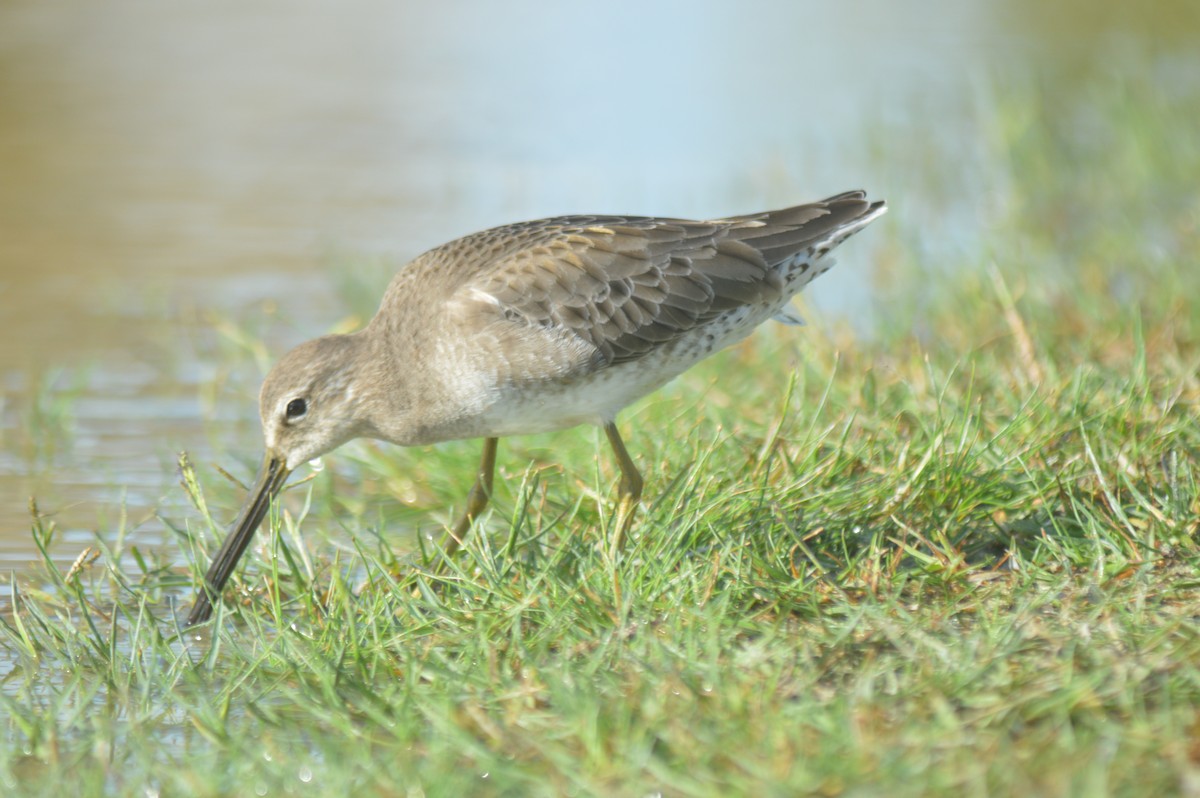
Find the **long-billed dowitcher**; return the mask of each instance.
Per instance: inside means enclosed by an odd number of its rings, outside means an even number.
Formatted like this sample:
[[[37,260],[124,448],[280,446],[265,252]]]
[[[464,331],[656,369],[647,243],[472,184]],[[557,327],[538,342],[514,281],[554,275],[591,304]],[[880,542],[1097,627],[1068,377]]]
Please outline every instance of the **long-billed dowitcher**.
[[[794,321],[788,301],[810,281],[834,265],[828,252],[887,210],[883,201],[869,202],[860,190],[785,209],[707,221],[647,217],[569,216],[506,225],[470,235],[432,249],[404,267],[390,283],[375,318],[359,333],[319,337],[288,352],[269,373],[259,395],[266,454],[247,503],[212,562],[187,623],[206,621],[228,577],[292,470],[356,437],[370,437],[406,446],[467,438],[485,437],[483,456],[461,520],[454,526],[446,548],[457,547],[489,500],[498,437],[556,430],[588,422],[603,426],[621,472],[614,549],[629,524],[644,483],[613,422],[619,409],[660,387],[707,356],[746,337],[767,318]]]

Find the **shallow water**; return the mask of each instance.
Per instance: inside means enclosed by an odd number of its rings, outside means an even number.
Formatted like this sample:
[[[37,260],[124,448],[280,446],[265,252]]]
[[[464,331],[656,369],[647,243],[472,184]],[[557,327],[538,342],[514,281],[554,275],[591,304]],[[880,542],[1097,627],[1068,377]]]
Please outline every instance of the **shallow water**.
[[[642,213],[700,217],[754,211],[862,186],[893,204],[887,225],[857,239],[810,292],[810,301],[831,315],[871,303],[871,256],[889,230],[928,232],[930,250],[972,247],[974,204],[937,197],[939,180],[913,185],[893,164],[934,147],[958,191],[995,165],[972,163],[975,114],[998,75],[1057,76],[1066,91],[1100,62],[1167,71],[1200,69],[1195,13],[1186,2],[1127,13],[1122,5],[1067,3],[1053,16],[1026,2],[941,3],[913,9],[883,0],[843,3],[681,4],[444,3],[411,7],[371,0],[333,5],[217,2],[188,6],[116,0],[99,7],[76,0],[54,4],[8,3],[0,11],[0,320],[0,569],[22,571],[34,557],[27,506],[32,494],[63,530],[54,552],[68,565],[97,530],[125,526],[141,544],[171,543],[160,514],[183,522],[192,514],[177,483],[176,454],[185,449],[201,464],[233,451],[252,463],[258,455],[255,391],[270,355],[343,321],[365,285],[377,290],[388,272],[435,243],[500,222],[570,212]],[[268,348],[247,359],[229,329],[266,339]]]

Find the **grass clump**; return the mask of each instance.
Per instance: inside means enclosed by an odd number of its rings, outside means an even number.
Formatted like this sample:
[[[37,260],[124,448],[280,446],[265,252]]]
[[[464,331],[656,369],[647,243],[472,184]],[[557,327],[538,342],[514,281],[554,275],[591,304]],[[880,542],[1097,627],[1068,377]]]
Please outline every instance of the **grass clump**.
[[[1189,298],[1198,295],[1200,147],[1176,124],[1180,114],[1200,119],[1198,97],[1129,91],[1098,94],[1087,108],[1128,151],[1078,149],[1069,118],[1049,113],[1037,91],[1004,98],[989,129],[1011,172],[978,258],[930,282],[901,243],[889,244],[879,260],[920,290],[919,318],[880,308],[874,334],[768,331],[695,370],[621,419],[649,481],[646,505],[620,559],[605,553],[615,473],[599,435],[575,432],[504,442],[496,498],[478,533],[443,574],[426,569],[412,551],[464,499],[478,445],[402,450],[358,446],[290,495],[202,641],[182,634],[177,620],[215,537],[193,522],[179,532],[192,563],[187,571],[110,533],[96,536],[97,561],[64,572],[47,556],[43,573],[13,581],[13,604],[4,617],[0,779],[6,792],[99,794],[716,795],[1194,794],[1200,787],[1200,579],[1197,410],[1200,327]],[[186,462],[182,470],[205,525],[208,501],[232,500],[232,491],[200,485]],[[1070,170],[1093,177],[1103,161],[1112,182],[1078,194]],[[35,513],[34,535],[48,550],[56,530]]]

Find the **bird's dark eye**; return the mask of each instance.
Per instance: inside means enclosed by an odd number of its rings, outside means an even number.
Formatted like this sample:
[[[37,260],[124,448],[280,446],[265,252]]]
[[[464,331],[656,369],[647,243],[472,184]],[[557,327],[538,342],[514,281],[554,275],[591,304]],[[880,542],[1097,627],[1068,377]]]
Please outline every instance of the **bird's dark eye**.
[[[285,410],[285,414],[287,422],[295,422],[302,418],[306,415],[308,408],[306,400],[302,398],[296,398],[289,401]]]

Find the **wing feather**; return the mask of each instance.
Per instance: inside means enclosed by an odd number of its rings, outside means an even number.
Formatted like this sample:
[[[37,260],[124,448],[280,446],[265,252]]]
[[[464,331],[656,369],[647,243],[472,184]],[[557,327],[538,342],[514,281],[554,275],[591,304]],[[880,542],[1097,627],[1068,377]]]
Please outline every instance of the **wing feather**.
[[[469,258],[487,257],[486,265],[463,275],[450,300],[474,304],[476,312],[493,315],[493,323],[540,328],[551,335],[574,341],[575,363],[563,364],[564,374],[585,372],[636,359],[739,306],[780,302],[787,287],[778,266],[801,253],[812,255],[816,246],[834,246],[843,227],[852,232],[882,210],[882,203],[869,204],[862,192],[850,192],[819,203],[729,219],[698,222],[647,217],[562,217],[497,228],[458,240],[430,253],[449,268]],[[510,330],[515,341],[520,330]]]

